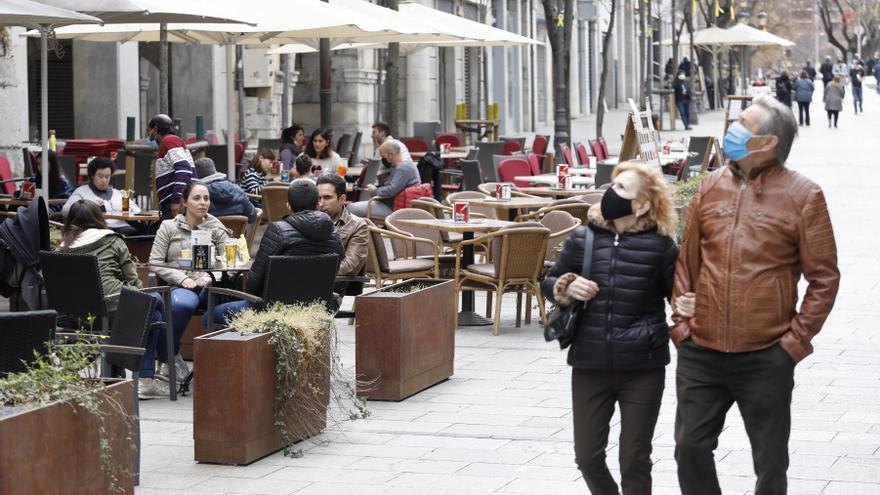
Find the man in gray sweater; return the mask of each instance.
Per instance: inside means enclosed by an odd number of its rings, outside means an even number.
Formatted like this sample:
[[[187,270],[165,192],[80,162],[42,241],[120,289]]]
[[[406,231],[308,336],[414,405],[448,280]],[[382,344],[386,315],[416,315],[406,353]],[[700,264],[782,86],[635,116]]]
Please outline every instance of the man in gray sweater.
[[[391,171],[381,187],[371,183],[364,188],[372,196],[381,196],[389,198],[373,201],[369,217],[376,218],[384,218],[391,213],[394,202],[394,197],[409,187],[416,186],[421,183],[419,172],[415,164],[410,160],[405,160],[402,153],[402,144],[396,140],[388,140],[379,147],[380,156],[391,165]],[[359,201],[348,206],[349,212],[355,216],[367,218],[367,201]]]

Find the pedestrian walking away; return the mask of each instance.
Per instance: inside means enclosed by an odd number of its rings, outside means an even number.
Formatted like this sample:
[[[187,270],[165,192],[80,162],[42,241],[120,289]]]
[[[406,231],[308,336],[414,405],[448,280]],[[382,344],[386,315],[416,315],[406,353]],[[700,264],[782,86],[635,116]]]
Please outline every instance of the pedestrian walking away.
[[[798,105],[799,125],[805,125],[810,126],[810,115],[809,111],[814,91],[814,84],[806,71],[802,71],[799,78],[794,82],[795,100]]]
[[[826,56],[824,61],[820,67],[820,72],[822,76],[823,84],[823,89],[826,88],[833,78],[833,65],[830,56]]]
[[[816,70],[812,65],[811,61],[807,60],[805,66],[802,70],[806,72],[807,76],[810,80],[810,81],[814,81],[816,76]]]
[[[690,130],[691,128],[689,124],[689,110],[691,98],[691,92],[684,72],[680,70],[673,85],[673,86],[677,111],[678,111],[686,130]]]
[[[865,76],[865,72],[860,63],[857,61],[853,63],[853,67],[850,72],[850,76],[853,96],[853,100],[855,115],[863,111],[862,106],[862,90],[863,88],[862,83]]]
[[[682,495],[718,495],[722,494],[713,457],[729,408],[737,403],[752,449],[753,466],[757,476],[754,495],[787,494],[788,444],[791,427],[791,404],[795,365],[813,352],[811,340],[821,329],[834,304],[840,280],[834,234],[821,187],[785,166],[798,127],[791,109],[764,95],[758,96],[730,127],[723,141],[728,164],[703,179],[692,202],[676,268],[671,336],[678,348],[676,387],[678,402],[675,423],[675,455]],[[798,283],[802,274],[809,286],[798,307]]]
[[[832,120],[835,128],[837,127],[839,114],[842,110],[843,100],[845,96],[845,91],[840,79],[838,76],[834,76],[833,80],[826,88],[824,98],[825,107],[828,117],[828,123],[829,129],[832,125]]]
[[[678,248],[671,236],[676,232],[677,217],[671,192],[658,168],[636,160],[618,164],[613,173],[612,184],[601,200],[588,211],[588,226],[577,229],[566,242],[558,260],[542,283],[543,294],[558,305],[585,304],[576,324],[576,332],[568,354],[568,363],[572,368],[572,400],[576,462],[591,493],[598,495],[621,493],[606,464],[606,453],[611,419],[617,402],[621,415],[619,453],[622,494],[627,495],[650,495],[652,487],[651,468],[652,439],[661,403],[666,365],[670,362],[665,305],[671,294]]]
[[[791,80],[787,71],[782,71],[781,75],[777,78],[775,87],[776,93],[776,99],[778,100],[790,108],[792,104],[792,93],[793,85]]]

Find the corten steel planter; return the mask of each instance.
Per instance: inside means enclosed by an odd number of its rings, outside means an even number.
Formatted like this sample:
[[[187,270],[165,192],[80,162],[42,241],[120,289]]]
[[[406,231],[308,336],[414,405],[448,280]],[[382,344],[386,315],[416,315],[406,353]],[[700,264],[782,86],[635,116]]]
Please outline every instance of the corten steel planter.
[[[454,280],[410,280],[358,297],[356,303],[356,371],[358,379],[358,394],[372,400],[402,400],[452,376],[453,370],[457,306]],[[406,293],[394,292],[416,284],[426,286],[422,290]]]
[[[106,493],[110,482],[101,459],[101,450],[97,419],[90,413],[68,402],[56,402],[32,409],[19,409],[7,415],[0,411],[0,494],[65,494]],[[112,450],[110,455],[121,471],[117,476],[121,493],[134,494],[133,474],[134,458],[132,424],[125,421],[118,410],[105,402],[102,407]],[[100,393],[114,398],[129,417],[134,413],[133,381],[111,380],[109,385]]]
[[[207,333],[201,314],[196,314],[190,319],[184,332],[181,337],[180,350],[180,355],[185,359],[190,361],[194,360],[194,353],[193,349],[194,339]]]
[[[240,335],[232,327],[194,338],[194,401],[193,412],[194,426],[195,460],[201,462],[242,465],[247,464],[280,450],[284,445],[281,437],[274,427],[275,368],[276,354],[269,340],[273,333]],[[290,441],[295,442],[320,433],[326,426],[326,421],[330,382],[329,372],[325,372],[322,382],[319,406],[310,410],[297,401],[297,397],[310,392],[302,390],[295,393],[286,418],[293,418],[295,429]],[[329,349],[325,357],[329,369],[330,354]]]

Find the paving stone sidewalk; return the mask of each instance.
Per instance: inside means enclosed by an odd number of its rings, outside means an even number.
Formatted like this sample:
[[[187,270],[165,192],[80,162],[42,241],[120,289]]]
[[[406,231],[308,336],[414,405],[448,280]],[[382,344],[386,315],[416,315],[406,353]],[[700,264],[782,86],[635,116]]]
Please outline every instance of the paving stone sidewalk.
[[[401,402],[369,402],[370,419],[336,424],[318,437],[300,444],[304,455],[293,460],[276,454],[244,467],[196,464],[193,460],[192,399],[142,401],[143,459],[140,495],[196,493],[285,494],[584,494],[588,492],[574,464],[570,402],[570,373],[563,354],[543,341],[537,324],[514,329],[512,296],[508,298],[501,335],[493,338],[490,327],[458,329],[454,378]],[[847,100],[838,130],[827,128],[819,95],[813,105],[813,127],[803,127],[788,164],[823,185],[838,241],[842,281],[838,302],[822,333],[814,340],[816,352],[797,367],[791,442],[790,494],[880,494],[880,336],[877,323],[880,312],[880,251],[878,247],[880,164],[876,158],[880,115],[880,98],[872,91],[865,91],[865,113],[854,117]],[[748,441],[740,417],[732,410],[715,456],[725,494],[751,494],[754,482]],[[667,386],[654,441],[654,494],[678,494],[673,447],[673,426],[675,409],[674,362],[667,369]],[[346,368],[354,365],[354,329],[341,324],[342,355]],[[721,134],[721,112],[704,115],[692,134]],[[616,472],[618,420],[616,416],[607,455]],[[575,136],[594,136],[593,120],[575,122]],[[621,113],[612,113],[607,129],[623,128]]]

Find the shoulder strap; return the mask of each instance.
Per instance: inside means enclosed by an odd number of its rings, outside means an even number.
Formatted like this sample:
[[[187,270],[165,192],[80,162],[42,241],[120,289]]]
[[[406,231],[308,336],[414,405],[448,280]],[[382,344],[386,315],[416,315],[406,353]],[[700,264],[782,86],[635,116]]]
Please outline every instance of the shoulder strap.
[[[589,278],[591,274],[591,266],[593,250],[594,233],[590,227],[586,225],[585,229],[583,262],[581,272],[581,276],[585,278]]]

